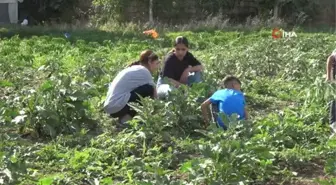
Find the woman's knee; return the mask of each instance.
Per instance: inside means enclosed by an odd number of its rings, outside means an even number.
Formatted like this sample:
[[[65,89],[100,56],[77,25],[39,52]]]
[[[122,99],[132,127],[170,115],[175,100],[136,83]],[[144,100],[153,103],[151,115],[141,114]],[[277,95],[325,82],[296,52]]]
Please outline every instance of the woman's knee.
[[[188,85],[190,85],[194,83],[198,83],[202,81],[202,72],[194,72],[194,74],[190,75],[188,78]]]
[[[143,85],[135,89],[131,92],[130,102],[133,101],[139,100],[139,94],[142,97],[149,97],[153,98],[154,96],[154,88],[153,86],[149,84],[144,84],[146,85]]]

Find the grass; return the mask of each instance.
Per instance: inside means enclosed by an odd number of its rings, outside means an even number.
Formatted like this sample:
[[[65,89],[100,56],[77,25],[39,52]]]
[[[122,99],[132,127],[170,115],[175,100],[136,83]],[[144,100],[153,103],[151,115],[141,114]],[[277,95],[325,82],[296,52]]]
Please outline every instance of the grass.
[[[162,29],[159,39],[154,40],[141,34],[141,28],[129,26],[112,32],[90,29],[84,29],[27,28],[5,27],[0,30],[0,75],[1,94],[0,111],[1,134],[0,153],[0,184],[98,184],[176,184],[317,184],[318,179],[326,184],[335,182],[335,138],[329,138],[330,132],[327,121],[327,102],[333,98],[334,86],[324,82],[325,64],[326,57],[334,48],[335,42],[333,33],[307,33],[303,31],[297,32],[298,38],[272,40],[271,30],[267,28],[245,31],[236,30],[172,31]],[[132,122],[132,128],[120,131],[115,126],[115,121],[108,117],[101,109],[107,90],[106,86],[120,70],[130,62],[136,59],[141,51],[150,48],[157,52],[162,58],[171,49],[173,39],[178,35],[186,35],[192,44],[191,52],[204,63],[206,68],[205,83],[193,87],[172,95],[170,99],[171,104],[162,101],[145,99],[138,118]],[[217,129],[214,125],[206,130],[202,129],[199,105],[195,100],[199,96],[207,97],[208,93],[218,89],[221,79],[228,74],[233,74],[241,78],[252,120],[244,122],[234,122],[235,126],[227,132]],[[72,33],[70,38],[64,38],[65,31]],[[145,125],[138,125],[136,120],[144,120]]]

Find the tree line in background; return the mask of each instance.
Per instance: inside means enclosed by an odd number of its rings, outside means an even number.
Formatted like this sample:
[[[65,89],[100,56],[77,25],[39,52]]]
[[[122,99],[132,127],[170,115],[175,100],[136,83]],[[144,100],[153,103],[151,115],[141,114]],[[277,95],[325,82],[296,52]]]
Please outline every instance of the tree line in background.
[[[334,24],[335,20],[335,0],[330,0],[269,0],[25,0],[19,6],[21,20],[27,16],[37,25],[44,22],[71,23],[75,21],[89,21],[94,23],[103,24],[111,21],[120,22],[143,22],[154,21],[162,23],[175,24],[180,24],[187,23],[191,21],[203,20],[211,16],[216,16],[234,23],[240,23],[245,22],[248,17],[257,17],[263,19],[268,19],[272,17],[279,18],[290,24],[310,24],[315,23]]]

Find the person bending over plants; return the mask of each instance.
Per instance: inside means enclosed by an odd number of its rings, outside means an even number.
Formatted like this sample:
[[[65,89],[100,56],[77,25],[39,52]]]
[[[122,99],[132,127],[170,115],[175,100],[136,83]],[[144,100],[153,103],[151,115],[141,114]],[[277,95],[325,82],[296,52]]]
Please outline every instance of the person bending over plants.
[[[155,72],[158,68],[159,64],[158,56],[150,50],[146,50],[141,53],[139,61],[134,62],[125,69],[118,73],[117,75],[109,86],[106,99],[104,103],[104,109],[106,113],[110,114],[111,117],[119,119],[119,123],[122,124],[130,120],[136,115],[136,111],[132,110],[128,103],[133,102],[138,102],[140,99],[139,95],[142,97],[149,97],[153,98],[157,97],[155,85],[151,73]]]
[[[166,97],[171,89],[167,82],[171,82],[176,89],[182,84],[190,86],[194,83],[202,82],[202,76],[201,72],[203,68],[202,64],[188,51],[189,43],[186,37],[178,36],[175,40],[174,49],[168,53],[165,60],[163,68],[160,73],[157,84],[158,97],[162,98]],[[169,81],[164,80],[165,76]]]
[[[327,60],[326,69],[326,81],[330,81],[335,80],[336,74],[336,50],[334,50],[329,56]]]
[[[205,123],[206,128],[209,124],[209,116],[208,114],[210,105],[214,106],[219,112],[224,113],[225,117],[229,117],[233,114],[237,114],[239,120],[247,119],[248,117],[246,108],[246,104],[244,95],[241,90],[241,83],[239,79],[234,76],[229,75],[224,78],[224,84],[225,88],[217,91],[209,98],[201,104],[201,109],[202,113]],[[227,130],[227,126],[218,114],[215,118],[217,124],[225,130]]]

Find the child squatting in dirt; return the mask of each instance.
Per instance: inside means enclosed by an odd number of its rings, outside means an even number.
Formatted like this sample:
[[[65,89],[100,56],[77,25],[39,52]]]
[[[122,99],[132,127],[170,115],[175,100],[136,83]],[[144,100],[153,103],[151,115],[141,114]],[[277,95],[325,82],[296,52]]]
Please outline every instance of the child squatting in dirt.
[[[241,90],[241,82],[237,77],[229,75],[231,76],[226,76],[224,80],[224,84],[225,88],[217,91],[209,98],[202,103],[201,106],[202,113],[205,123],[206,128],[209,124],[209,116],[208,114],[210,105],[214,106],[216,110],[218,110],[226,115],[230,117],[233,114],[237,114],[239,120],[247,119],[248,116],[246,108],[246,103],[244,95]],[[222,119],[217,115],[215,118],[218,125],[225,130],[227,129],[226,123],[224,123]]]

